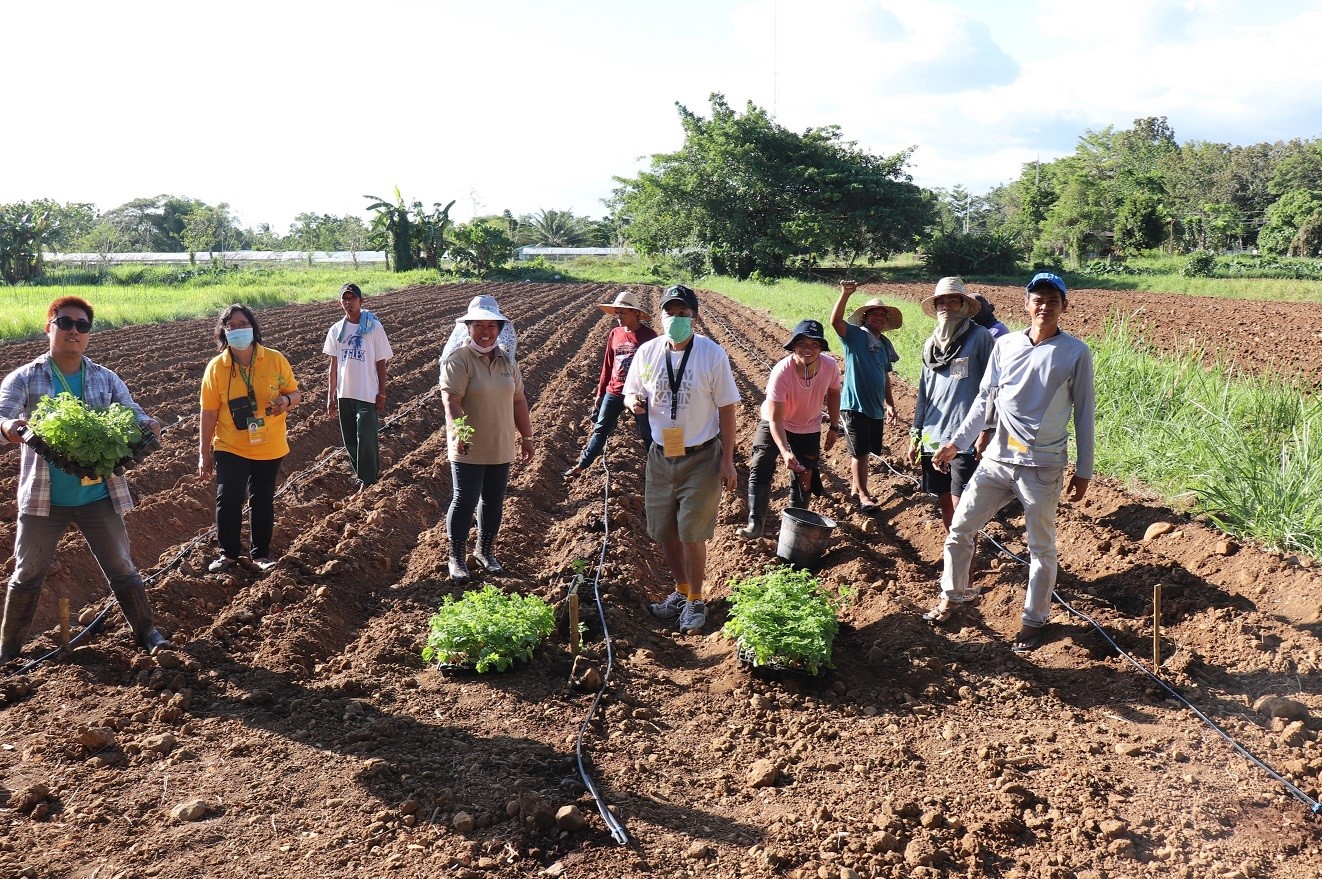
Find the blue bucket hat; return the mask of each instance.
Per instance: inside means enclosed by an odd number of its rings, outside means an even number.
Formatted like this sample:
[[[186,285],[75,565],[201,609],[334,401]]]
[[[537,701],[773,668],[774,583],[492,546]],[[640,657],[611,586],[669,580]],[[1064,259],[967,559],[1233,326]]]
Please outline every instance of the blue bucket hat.
[[[794,346],[801,337],[817,341],[821,344],[823,351],[830,351],[824,332],[822,324],[816,320],[804,319],[795,326],[790,339],[783,347],[788,351],[793,351]]]
[[[1067,289],[1064,281],[1058,275],[1047,272],[1040,272],[1034,276],[1026,286],[1026,291],[1031,293],[1035,287],[1043,285],[1052,287],[1060,292],[1063,302],[1067,297]]]

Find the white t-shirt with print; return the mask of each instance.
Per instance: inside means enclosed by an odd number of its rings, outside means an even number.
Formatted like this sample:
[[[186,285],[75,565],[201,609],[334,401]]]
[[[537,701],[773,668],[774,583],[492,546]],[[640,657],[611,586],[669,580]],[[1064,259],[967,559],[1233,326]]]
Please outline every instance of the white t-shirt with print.
[[[358,323],[346,324],[347,318],[343,318],[329,329],[323,348],[323,354],[336,357],[338,365],[338,382],[337,393],[339,398],[348,398],[365,402],[375,402],[379,387],[376,363],[391,358],[393,353],[384,329],[378,321],[371,331],[362,336],[357,335]]]
[[[676,377],[685,351],[672,351],[665,336],[650,340],[637,349],[624,384],[624,395],[634,394],[646,398],[653,442],[663,444],[663,429],[677,425],[684,429],[684,445],[698,446],[719,434],[719,407],[739,403],[740,395],[734,380],[728,356],[720,346],[705,336],[694,334],[690,347],[691,351],[681,381],[676,418],[671,418],[671,390],[666,361],[668,356]]]

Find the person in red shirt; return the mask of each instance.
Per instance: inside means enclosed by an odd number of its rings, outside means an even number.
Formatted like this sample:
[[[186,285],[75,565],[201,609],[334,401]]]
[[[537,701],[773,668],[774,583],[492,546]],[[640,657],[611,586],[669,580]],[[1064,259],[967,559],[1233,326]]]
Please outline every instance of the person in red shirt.
[[[620,415],[624,410],[623,385],[635,352],[640,345],[658,336],[650,324],[652,316],[640,307],[637,297],[630,291],[619,292],[613,302],[597,306],[605,313],[614,315],[619,323],[607,336],[602,368],[594,399],[594,409],[598,416],[593,431],[576,464],[564,473],[565,479],[574,479],[581,475],[604,450],[607,440],[615,431]],[[650,450],[652,439],[648,416],[644,413],[635,415],[645,454]]]

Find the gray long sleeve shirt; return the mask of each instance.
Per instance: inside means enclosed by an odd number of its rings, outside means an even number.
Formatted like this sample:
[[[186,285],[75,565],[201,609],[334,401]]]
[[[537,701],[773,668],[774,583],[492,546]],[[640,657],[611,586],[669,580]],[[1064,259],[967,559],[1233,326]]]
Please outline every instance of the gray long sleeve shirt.
[[[1008,464],[1059,468],[1068,463],[1068,426],[1073,417],[1077,448],[1076,476],[1089,480],[1093,476],[1095,397],[1093,365],[1090,349],[1081,340],[1062,331],[1034,346],[1025,330],[998,338],[973,407],[951,441],[963,450],[983,428],[995,427],[995,433],[983,456]]]

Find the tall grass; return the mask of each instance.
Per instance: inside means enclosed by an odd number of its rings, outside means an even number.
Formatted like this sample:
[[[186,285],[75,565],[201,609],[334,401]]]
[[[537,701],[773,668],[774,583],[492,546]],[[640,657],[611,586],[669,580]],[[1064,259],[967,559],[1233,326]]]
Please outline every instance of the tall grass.
[[[53,273],[38,285],[0,286],[0,339],[19,339],[39,336],[44,330],[46,310],[51,299],[67,295],[81,296],[94,306],[97,329],[136,324],[158,323],[217,314],[224,306],[237,301],[257,309],[293,303],[336,300],[340,286],[347,281],[357,282],[367,295],[418,283],[437,283],[438,272],[425,270],[397,274],[378,267],[343,267],[275,268],[271,269],[246,267],[227,271],[193,271],[170,267],[119,267],[104,273]]]

